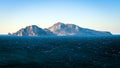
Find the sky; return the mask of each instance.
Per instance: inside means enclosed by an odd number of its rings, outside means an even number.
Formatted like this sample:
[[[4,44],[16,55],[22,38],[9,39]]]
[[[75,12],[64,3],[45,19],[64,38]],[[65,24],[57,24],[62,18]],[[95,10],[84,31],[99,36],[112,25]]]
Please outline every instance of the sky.
[[[15,32],[22,28],[23,28],[30,25],[37,25],[42,28],[47,28],[58,22],[68,23],[75,24],[81,27],[88,28],[101,31],[109,31],[113,33],[114,34],[120,34],[120,0],[0,0],[0,34],[6,34],[10,32]]]

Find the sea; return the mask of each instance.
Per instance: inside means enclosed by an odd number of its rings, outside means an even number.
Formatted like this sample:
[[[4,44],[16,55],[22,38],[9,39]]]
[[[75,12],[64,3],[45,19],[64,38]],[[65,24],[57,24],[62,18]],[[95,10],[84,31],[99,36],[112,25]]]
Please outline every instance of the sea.
[[[39,36],[41,37],[33,36],[7,36],[1,35],[0,38],[0,68],[120,68],[120,35],[102,36]]]

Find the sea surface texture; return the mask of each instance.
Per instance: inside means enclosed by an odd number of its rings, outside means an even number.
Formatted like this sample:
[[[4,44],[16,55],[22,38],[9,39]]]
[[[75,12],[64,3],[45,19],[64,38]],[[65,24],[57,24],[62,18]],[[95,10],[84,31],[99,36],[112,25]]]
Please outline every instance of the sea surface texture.
[[[73,37],[67,36],[69,37],[65,36],[55,37],[54,36],[50,37],[45,36],[43,37],[30,37],[6,36],[0,36],[0,68],[120,68],[120,36],[83,36],[85,37],[75,36],[76,37],[72,36]]]

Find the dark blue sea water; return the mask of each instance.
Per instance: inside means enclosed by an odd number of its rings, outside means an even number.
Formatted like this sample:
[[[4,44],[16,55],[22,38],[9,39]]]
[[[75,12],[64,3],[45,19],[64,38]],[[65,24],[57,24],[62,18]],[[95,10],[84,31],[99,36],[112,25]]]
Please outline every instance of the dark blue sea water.
[[[8,36],[0,36],[0,68],[120,68],[120,36],[118,35],[114,36],[87,36],[79,37],[81,36],[69,37],[62,36],[60,37],[44,37],[26,37]]]

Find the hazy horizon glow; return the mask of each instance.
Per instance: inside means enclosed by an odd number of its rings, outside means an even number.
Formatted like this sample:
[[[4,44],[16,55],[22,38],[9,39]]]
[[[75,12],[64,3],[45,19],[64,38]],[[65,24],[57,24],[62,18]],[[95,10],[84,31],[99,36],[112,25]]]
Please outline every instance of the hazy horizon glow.
[[[15,32],[21,28],[23,28],[26,26],[33,25],[37,25],[42,28],[46,28],[53,25],[53,24],[57,22],[70,23],[78,25],[81,27],[93,29],[101,31],[109,31],[115,34],[120,34],[120,1],[118,0],[0,0],[0,34],[6,34],[9,32]]]

